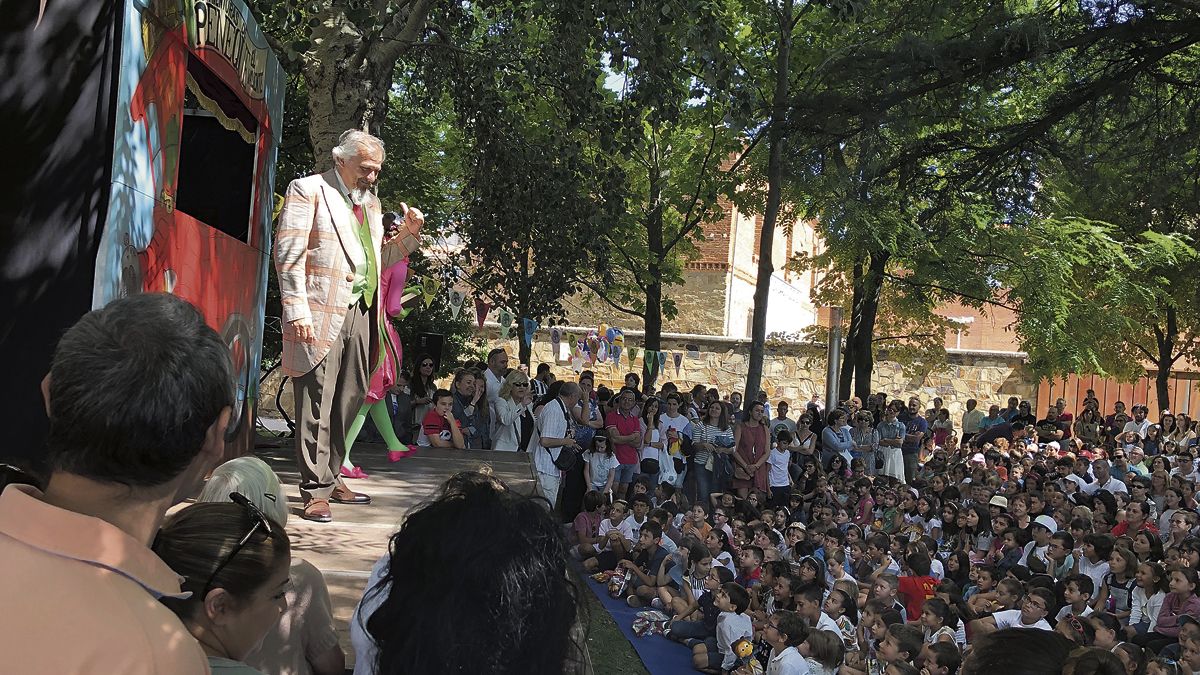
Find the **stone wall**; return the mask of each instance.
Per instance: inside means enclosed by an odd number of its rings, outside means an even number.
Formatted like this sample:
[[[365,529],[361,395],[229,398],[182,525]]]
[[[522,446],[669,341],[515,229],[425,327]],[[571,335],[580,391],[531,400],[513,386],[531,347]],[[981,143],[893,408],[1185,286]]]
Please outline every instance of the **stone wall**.
[[[1029,372],[1022,357],[982,352],[951,350],[948,364],[934,372],[912,378],[905,374],[900,364],[888,360],[875,363],[872,391],[885,391],[890,397],[904,398],[916,394],[927,406],[936,395],[942,397],[956,422],[960,420],[967,399],[976,398],[984,410],[992,403],[1004,406],[1009,395],[1036,401],[1037,381]],[[670,357],[660,382],[672,381],[684,392],[696,384],[717,387],[723,394],[743,390],[748,367],[750,341],[698,336],[663,336],[663,351],[684,353],[678,373]],[[772,400],[807,401],[814,393],[824,398],[825,360],[823,347],[807,343],[773,343],[767,345],[762,384]],[[548,330],[542,328],[534,339],[532,364],[550,363],[556,378],[574,377],[570,360],[558,360],[552,352]],[[624,352],[619,367],[611,361],[587,366],[596,373],[598,383],[614,388],[621,386],[626,372],[641,372],[644,361],[641,354],[632,366]],[[274,401],[280,378],[277,371],[262,384],[262,415],[277,416]],[[480,333],[489,347],[504,346],[515,359],[518,348],[514,330],[507,341],[500,341],[497,327],[489,325]],[[286,411],[292,416],[291,391],[289,386],[281,398]],[[641,335],[627,335],[626,342],[641,349]],[[686,354],[689,345],[699,348],[699,358],[690,358]]]

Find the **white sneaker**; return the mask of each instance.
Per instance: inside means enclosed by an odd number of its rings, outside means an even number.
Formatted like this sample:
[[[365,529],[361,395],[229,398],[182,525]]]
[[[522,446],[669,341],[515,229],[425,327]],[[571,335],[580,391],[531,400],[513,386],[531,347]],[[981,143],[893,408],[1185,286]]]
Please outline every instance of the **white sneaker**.
[[[656,597],[651,600],[650,606],[655,609],[662,610],[665,608],[660,598]]]

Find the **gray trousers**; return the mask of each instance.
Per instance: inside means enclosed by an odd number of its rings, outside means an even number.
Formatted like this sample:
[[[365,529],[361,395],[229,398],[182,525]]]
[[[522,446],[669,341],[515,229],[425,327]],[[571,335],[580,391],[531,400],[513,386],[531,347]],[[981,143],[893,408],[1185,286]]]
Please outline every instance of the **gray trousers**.
[[[308,373],[292,380],[297,417],[296,449],[300,478],[300,490],[303,499],[328,499],[335,486],[340,484],[339,469],[345,454],[347,432],[367,394],[370,334],[369,311],[361,301],[349,307],[340,333],[323,360]]]

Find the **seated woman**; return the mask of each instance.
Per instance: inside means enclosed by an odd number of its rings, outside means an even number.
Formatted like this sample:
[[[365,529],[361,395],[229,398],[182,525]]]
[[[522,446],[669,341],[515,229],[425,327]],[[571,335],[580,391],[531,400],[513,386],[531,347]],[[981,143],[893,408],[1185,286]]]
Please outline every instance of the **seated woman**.
[[[290,542],[282,526],[268,518],[244,497],[236,494],[237,503],[201,503],[185,508],[169,519],[155,538],[153,550],[169,567],[184,578],[181,588],[190,596],[164,596],[159,600],[177,615],[206,653],[213,672],[219,675],[261,675],[259,671],[244,663],[245,657],[256,648],[286,609],[286,594],[289,587]]]
[[[569,662],[578,658],[570,637],[577,624],[577,599],[566,569],[566,552],[560,528],[543,501],[516,494],[495,478],[476,472],[462,472],[445,483],[436,499],[412,512],[390,542],[388,553],[375,565],[364,594],[349,623],[356,656],[356,675],[379,673],[467,673],[485,675],[566,672]]]
[[[343,675],[345,668],[345,655],[339,643],[333,619],[330,595],[321,572],[304,559],[292,557],[290,573],[291,584],[286,594],[287,608],[277,624],[269,631],[259,647],[245,657],[244,662],[266,673],[293,675]],[[231,492],[242,494],[274,522],[286,527],[288,516],[287,500],[278,477],[266,463],[259,458],[247,456],[231,460],[216,468],[199,497],[198,502],[229,502]]]

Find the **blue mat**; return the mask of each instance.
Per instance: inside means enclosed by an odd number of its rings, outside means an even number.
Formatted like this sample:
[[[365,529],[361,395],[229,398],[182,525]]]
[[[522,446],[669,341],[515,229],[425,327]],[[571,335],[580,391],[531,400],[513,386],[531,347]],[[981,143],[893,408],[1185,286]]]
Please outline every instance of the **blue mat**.
[[[612,617],[622,633],[632,645],[651,675],[680,675],[698,672],[693,668],[691,649],[684,645],[667,639],[660,635],[650,635],[646,637],[637,637],[632,630],[632,625],[638,612],[643,611],[649,608],[633,609],[622,600],[615,600],[608,595],[606,586],[593,581],[582,569],[577,569],[580,577]]]

